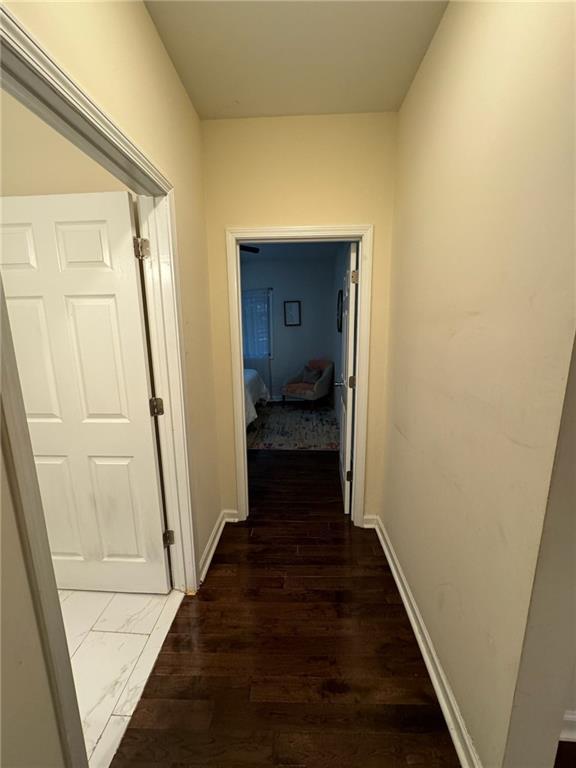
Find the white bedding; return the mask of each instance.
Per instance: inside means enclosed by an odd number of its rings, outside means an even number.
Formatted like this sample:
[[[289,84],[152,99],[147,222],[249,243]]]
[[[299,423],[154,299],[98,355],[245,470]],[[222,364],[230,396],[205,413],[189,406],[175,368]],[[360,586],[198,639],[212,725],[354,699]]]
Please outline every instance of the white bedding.
[[[267,402],[269,398],[269,394],[266,386],[260,374],[255,369],[244,369],[245,408],[246,422],[246,427],[257,418],[257,413],[255,408],[255,404],[261,401]]]

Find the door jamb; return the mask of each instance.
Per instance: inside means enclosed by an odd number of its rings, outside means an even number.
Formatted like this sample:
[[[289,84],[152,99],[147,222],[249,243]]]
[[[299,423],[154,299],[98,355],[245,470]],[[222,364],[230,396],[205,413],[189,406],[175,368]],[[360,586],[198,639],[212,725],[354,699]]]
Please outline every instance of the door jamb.
[[[243,242],[298,242],[359,241],[358,267],[359,275],[357,340],[355,413],[354,436],[354,467],[352,485],[352,499],[351,518],[356,525],[364,526],[364,504],[368,398],[368,385],[370,342],[370,312],[371,302],[373,225],[337,225],[333,226],[316,226],[226,228],[226,237],[230,326],[232,365],[236,472],[238,520],[246,520],[248,513],[248,483],[242,348],[241,291],[239,245]]]
[[[164,414],[158,421],[166,502],[166,515],[169,529],[175,530],[175,540],[170,549],[173,587],[184,592],[196,591],[199,581],[194,547],[195,531],[195,518],[192,513],[187,444],[186,440],[185,371],[181,338],[180,307],[174,218],[173,191],[166,196],[157,198],[138,196],[138,209],[141,235],[150,241],[150,256],[143,260],[146,283],[151,352],[157,391],[164,404]]]

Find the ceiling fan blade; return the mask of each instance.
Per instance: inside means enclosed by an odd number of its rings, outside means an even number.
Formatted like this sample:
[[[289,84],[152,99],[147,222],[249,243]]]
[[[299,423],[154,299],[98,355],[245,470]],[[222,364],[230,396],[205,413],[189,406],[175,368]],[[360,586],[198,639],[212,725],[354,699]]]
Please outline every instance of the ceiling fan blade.
[[[253,246],[242,244],[241,243],[239,247],[241,251],[245,251],[251,253],[258,253],[260,252],[260,248]]]

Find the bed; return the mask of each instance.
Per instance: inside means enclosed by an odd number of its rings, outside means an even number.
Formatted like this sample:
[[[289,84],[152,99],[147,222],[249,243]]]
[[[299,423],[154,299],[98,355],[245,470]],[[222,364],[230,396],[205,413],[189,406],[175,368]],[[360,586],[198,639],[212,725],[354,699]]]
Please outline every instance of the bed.
[[[244,369],[245,410],[246,422],[246,426],[250,425],[257,417],[257,412],[255,406],[258,402],[267,402],[269,398],[269,392],[260,374],[254,369]]]

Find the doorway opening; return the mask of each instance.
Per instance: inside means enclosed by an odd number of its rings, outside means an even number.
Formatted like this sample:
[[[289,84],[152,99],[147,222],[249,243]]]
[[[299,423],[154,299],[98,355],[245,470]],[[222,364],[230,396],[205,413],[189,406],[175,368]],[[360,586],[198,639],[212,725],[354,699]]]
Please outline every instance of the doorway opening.
[[[170,184],[70,81],[62,79],[60,71],[2,10],[2,137],[4,145],[0,224],[0,280],[2,375],[2,431],[3,469],[14,500],[14,529],[23,553],[67,765],[87,766],[89,758],[102,765],[104,744],[125,729],[184,593],[197,585],[190,505]],[[13,52],[25,46],[29,55],[27,65]],[[51,95],[37,100],[37,91]]]
[[[335,452],[339,458],[340,476],[345,513],[350,512],[350,494],[353,459],[352,420],[354,409],[354,385],[353,374],[356,340],[356,305],[357,243],[329,241],[310,243],[244,243],[240,245],[244,382],[248,458],[255,451],[298,451]]]
[[[182,595],[174,592],[169,549],[163,540],[168,526],[158,415],[148,407],[157,395],[144,265],[134,248],[140,239],[138,203],[133,193],[10,96],[2,92],[3,138],[10,150],[3,167],[0,225],[0,273],[51,558],[72,669],[87,755],[91,758],[105,730],[125,721],[140,694],[136,681],[146,679],[138,659],[152,648],[162,626],[170,623]],[[36,149],[55,158],[37,162]],[[66,173],[58,177],[55,163],[66,164]]]
[[[362,525],[364,484],[371,263],[371,226],[324,228],[290,228],[228,231],[228,254],[231,330],[233,359],[238,501],[238,520],[246,519],[249,512],[249,465],[267,452],[325,453],[339,469],[343,508],[356,524]]]

